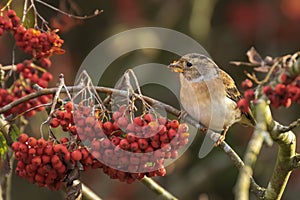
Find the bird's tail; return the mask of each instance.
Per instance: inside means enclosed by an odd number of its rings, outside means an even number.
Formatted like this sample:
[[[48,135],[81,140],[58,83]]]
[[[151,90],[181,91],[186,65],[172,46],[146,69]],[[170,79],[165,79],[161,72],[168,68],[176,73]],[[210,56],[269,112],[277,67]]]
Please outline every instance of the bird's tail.
[[[240,122],[241,124],[254,127],[256,124],[256,122],[251,111],[250,112],[244,113],[242,113],[242,118]]]

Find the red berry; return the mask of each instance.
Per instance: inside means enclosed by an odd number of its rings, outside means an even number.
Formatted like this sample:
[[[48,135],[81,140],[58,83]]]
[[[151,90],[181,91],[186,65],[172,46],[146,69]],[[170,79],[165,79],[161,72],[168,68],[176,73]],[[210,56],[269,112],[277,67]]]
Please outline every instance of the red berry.
[[[171,128],[168,132],[168,136],[171,141],[174,137],[176,137],[177,136],[178,138],[176,130],[172,129]]]
[[[135,134],[130,132],[130,134],[129,132],[126,136],[127,141],[130,143],[134,142],[136,139]]]
[[[167,132],[167,127],[164,125],[159,125],[158,131],[159,129],[158,134],[161,135]]]
[[[50,126],[54,128],[58,127],[60,123],[60,120],[55,117],[53,118],[52,118],[50,122]]]
[[[71,154],[71,158],[76,161],[78,161],[82,159],[82,155],[80,151],[78,150],[74,150]]]
[[[300,98],[300,88],[297,87],[293,85],[289,85],[287,86],[288,96],[293,100],[291,101],[297,102]]]
[[[277,84],[275,87],[275,92],[279,95],[285,95],[286,93],[286,86],[283,84]]]
[[[271,86],[267,85],[268,86],[264,86],[263,88],[263,92],[266,96],[270,97],[269,96],[273,95],[273,88]]]
[[[28,148],[27,145],[26,145],[22,143],[20,143],[19,147],[19,151],[23,153],[27,153],[28,152]]]
[[[60,158],[56,155],[53,155],[51,159],[51,162],[53,165],[59,162],[60,162]]]
[[[23,143],[27,142],[28,138],[29,138],[27,134],[23,133],[19,136],[19,139],[18,137],[19,142]]]
[[[129,145],[130,146],[128,141],[126,140],[128,139],[122,139],[119,144],[120,147],[125,150],[129,149]]]
[[[243,81],[242,84],[241,83],[243,89],[248,89],[252,87],[253,85],[252,81],[248,79],[247,79]]]
[[[7,16],[10,18],[14,18],[16,16],[16,12],[13,10],[8,10],[7,12]]]
[[[49,72],[45,72],[43,73],[41,78],[46,81],[49,82],[53,80],[53,75]]]
[[[32,148],[31,148],[28,150],[28,154],[33,155],[37,154],[36,153],[36,149]]]
[[[239,100],[237,104],[238,107],[242,112],[247,113],[249,112],[249,105],[247,100],[243,98]]]
[[[142,139],[138,139],[138,142],[139,148],[143,150],[147,148],[148,146],[148,141],[146,139],[140,138]]]
[[[155,121],[155,119],[152,114],[148,113],[144,115],[144,120],[148,123],[152,121]]]
[[[164,135],[160,135],[160,141],[163,143],[169,143],[170,140],[169,139],[168,134],[162,134]]]
[[[47,143],[46,140],[45,140],[42,138],[40,138],[39,140],[38,138],[37,145],[42,148],[46,147]]]
[[[51,158],[49,157],[51,156],[46,155],[42,155],[42,163],[45,164],[50,163]]]
[[[139,117],[135,117],[133,120],[133,122],[135,125],[142,126],[143,126],[144,123],[142,117],[138,116]]]
[[[160,146],[160,141],[158,141],[152,140],[151,142],[151,146],[154,148],[159,148]]]
[[[116,136],[112,136],[111,138],[111,142],[116,146],[120,143],[121,139],[120,138]]]
[[[34,157],[31,162],[33,165],[38,166],[40,165],[42,160],[41,161],[41,157],[37,156],[39,157]]]
[[[175,120],[175,119],[171,121],[170,124],[171,128],[176,129],[178,128],[179,124],[178,120]]]
[[[46,68],[49,68],[51,65],[52,64],[49,58],[42,58],[40,61],[42,66]]]
[[[139,144],[136,142],[134,142],[130,144],[130,148],[132,152],[136,152],[139,148]]]
[[[178,133],[182,133],[187,132],[189,128],[187,124],[183,123],[184,124],[180,124],[178,128]]]
[[[47,155],[52,156],[53,154],[53,149],[51,145],[47,145],[44,150],[44,153]]]
[[[109,139],[106,138],[101,141],[101,146],[106,149],[111,147],[111,143]]]
[[[112,122],[108,121],[104,123],[103,122],[103,127],[107,132],[111,132],[113,130],[113,126]]]
[[[245,91],[244,94],[245,100],[246,98],[249,102],[250,101],[254,100],[255,96],[254,91],[253,89],[249,89]]]
[[[123,127],[127,127],[128,123],[128,121],[126,117],[119,117],[119,119],[117,121],[118,126]]]
[[[38,183],[43,183],[45,178],[43,178],[45,177],[39,174],[36,174],[34,179],[36,179],[34,180]]]
[[[72,111],[74,106],[73,104],[74,103],[70,101],[66,103],[64,107],[67,112],[71,112]]]
[[[19,150],[19,147],[21,143],[19,142],[13,142],[12,146],[11,146],[13,150],[14,152],[15,150],[15,152]]]
[[[122,113],[117,111],[113,113],[112,118],[114,121],[118,121],[116,120],[120,119],[118,118],[122,116]]]

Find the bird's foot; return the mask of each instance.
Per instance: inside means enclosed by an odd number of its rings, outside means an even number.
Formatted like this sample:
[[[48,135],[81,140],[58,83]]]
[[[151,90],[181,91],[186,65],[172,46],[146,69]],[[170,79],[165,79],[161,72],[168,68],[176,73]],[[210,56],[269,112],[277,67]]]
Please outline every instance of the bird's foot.
[[[180,120],[185,118],[189,115],[188,114],[186,111],[182,110],[181,110],[179,115],[178,118]]]
[[[217,147],[225,140],[225,136],[224,135],[220,135],[219,139],[218,140],[214,145],[216,147]]]

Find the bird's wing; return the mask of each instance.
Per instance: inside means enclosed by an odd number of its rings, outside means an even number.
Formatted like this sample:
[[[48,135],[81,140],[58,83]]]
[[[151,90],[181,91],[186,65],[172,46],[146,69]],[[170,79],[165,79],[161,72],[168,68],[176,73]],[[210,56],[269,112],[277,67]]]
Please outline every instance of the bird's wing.
[[[226,93],[226,96],[232,100],[237,103],[241,98],[241,95],[236,86],[233,79],[225,72],[224,71],[220,69],[220,73],[222,78]],[[246,112],[242,112],[243,115],[245,116],[246,120],[243,119],[244,117],[242,116],[242,123],[246,124],[247,125],[255,125],[256,123],[253,116],[252,112],[251,111],[247,113]]]
[[[220,69],[220,71],[219,72],[222,78],[223,83],[225,88],[226,94],[226,96],[232,100],[237,103],[241,98],[240,92],[238,90],[234,82],[234,81],[227,73]]]

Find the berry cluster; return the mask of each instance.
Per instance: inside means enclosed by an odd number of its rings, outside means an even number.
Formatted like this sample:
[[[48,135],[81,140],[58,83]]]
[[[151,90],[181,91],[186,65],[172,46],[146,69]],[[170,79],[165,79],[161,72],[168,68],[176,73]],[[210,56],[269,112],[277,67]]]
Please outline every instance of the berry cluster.
[[[25,52],[30,54],[36,59],[40,61],[41,66],[46,67],[51,67],[51,62],[49,58],[53,53],[62,53],[64,52],[61,48],[63,41],[56,33],[55,31],[42,32],[38,30],[32,28],[26,29],[20,22],[20,18],[16,14],[15,10],[8,10],[6,14],[7,18],[0,16],[0,37],[4,31],[13,31],[14,37],[16,41],[16,45],[20,48]]]
[[[51,66],[50,56],[54,53],[61,53],[64,51],[60,48],[64,41],[57,35],[55,31],[42,32],[31,28],[27,29],[20,23],[20,19],[14,10],[8,10],[4,16],[0,16],[0,37],[4,31],[12,32],[17,46],[26,52],[32,55],[33,59],[29,60],[26,60],[12,68],[18,75],[11,86],[6,85],[6,89],[0,89],[0,106],[2,107],[20,98],[36,91],[32,86],[37,83],[40,87],[44,88],[48,87],[48,83],[53,79],[52,74],[41,68],[34,63],[36,63],[45,68],[47,68]],[[33,116],[36,112],[45,109],[41,104],[48,103],[51,96],[44,95],[36,99],[29,101],[11,109],[11,110],[5,113],[6,116],[12,114],[16,115],[25,112],[24,115],[28,117]],[[36,109],[29,110],[34,107]]]
[[[66,174],[67,167],[66,162],[70,161],[71,155],[66,146],[62,145],[57,145],[53,146],[53,143],[42,139],[36,139],[32,137],[28,137],[28,135],[23,133],[19,137],[18,141],[12,144],[12,148],[15,153],[15,156],[18,161],[16,169],[16,173],[21,177],[29,179],[31,183],[36,183],[40,186],[46,186],[53,190],[56,189],[60,189],[62,185],[62,181]]]
[[[69,171],[79,164],[77,163],[80,162],[84,169],[97,168],[101,167],[101,163],[97,160],[88,152],[86,148],[75,146],[70,146],[69,139],[67,138],[61,138],[60,142],[56,144],[52,141],[49,140],[47,141],[42,138],[38,139],[31,137],[24,133],[20,135],[19,140],[12,144],[12,148],[15,153],[15,156],[18,161],[16,169],[16,173],[21,177],[29,179],[29,181],[33,183],[37,183],[41,187],[48,187],[52,190],[57,190],[61,188],[63,180],[67,176]]]
[[[289,76],[285,73],[283,73],[280,77],[278,81],[277,81],[273,84],[266,85],[262,87],[262,93],[267,96],[270,101],[271,105],[275,108],[277,108],[281,106],[283,106],[287,108],[294,102],[295,103],[300,103],[300,76],[294,77]],[[255,100],[255,95],[252,81],[248,79],[246,79],[246,80],[242,82],[242,86],[245,90],[244,93],[244,98],[241,99],[238,103],[238,107],[244,112],[249,112],[249,102]]]
[[[156,117],[152,114],[148,113],[131,119],[125,106],[121,106],[118,111],[113,112],[110,120],[103,122],[93,115],[93,110],[87,106],[77,106],[76,110],[71,101],[65,104],[64,109],[57,110],[53,115],[50,126],[54,128],[61,126],[63,131],[69,131],[71,135],[87,149],[88,149],[92,156],[102,163],[98,166],[103,168],[103,172],[107,174],[113,179],[117,179],[130,183],[137,179],[141,179],[145,176],[164,176],[166,172],[164,165],[165,159],[175,159],[178,155],[177,150],[188,143],[189,136],[187,124],[181,124],[176,120],[171,120],[161,117]],[[91,168],[83,163],[85,169]]]
[[[20,18],[16,16],[16,14],[14,10],[8,10],[5,17],[4,16],[0,16],[0,37],[4,32],[5,31],[10,31],[20,26]]]
[[[272,106],[276,108],[283,106],[287,108],[294,102],[295,103],[300,103],[300,76],[297,77],[293,79],[285,74],[284,73],[281,77],[281,82],[272,87],[268,85],[263,87],[263,92],[270,100]]]
[[[4,106],[18,99],[31,93],[36,92],[36,89],[32,88],[33,84],[37,84],[44,88],[48,87],[48,84],[53,78],[52,74],[46,71],[41,73],[30,60],[26,60],[16,65],[16,71],[19,75],[19,79],[15,80],[10,90],[4,89],[0,89],[0,106]],[[30,117],[34,115],[36,111],[40,111],[44,110],[44,107],[39,105],[48,103],[51,98],[51,95],[44,95],[37,98],[29,101],[18,106],[13,107],[12,109],[5,113],[6,116],[12,114],[17,114],[21,113],[25,112],[26,117]],[[36,109],[29,110],[29,109],[36,107]],[[24,111],[30,110],[27,112]]]

